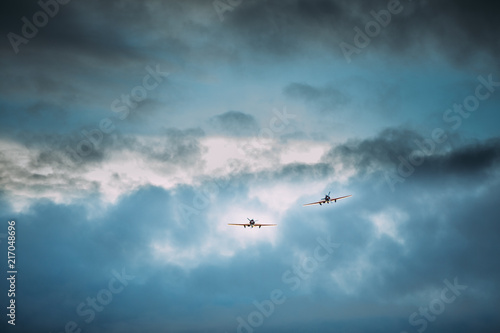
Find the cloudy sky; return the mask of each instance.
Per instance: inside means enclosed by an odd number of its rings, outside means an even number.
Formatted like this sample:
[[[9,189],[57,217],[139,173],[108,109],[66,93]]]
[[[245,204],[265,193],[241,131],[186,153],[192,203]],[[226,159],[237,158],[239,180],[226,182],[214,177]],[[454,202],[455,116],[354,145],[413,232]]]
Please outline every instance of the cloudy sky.
[[[498,4],[489,1],[233,0],[201,1],[121,0],[99,1],[28,0],[6,2],[1,10],[0,83],[0,240],[2,258],[2,331],[21,332],[409,332],[498,332],[500,325],[499,215],[500,181],[500,85]],[[7,223],[16,220],[16,326],[7,324]],[[249,217],[278,227],[255,229],[232,227],[226,223],[244,223]],[[302,207],[328,194],[353,196],[328,205]]]

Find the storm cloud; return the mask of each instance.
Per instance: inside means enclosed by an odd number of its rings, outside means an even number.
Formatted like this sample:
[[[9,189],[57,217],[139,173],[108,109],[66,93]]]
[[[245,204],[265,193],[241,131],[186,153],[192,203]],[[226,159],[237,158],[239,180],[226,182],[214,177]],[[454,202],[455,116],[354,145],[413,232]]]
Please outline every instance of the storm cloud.
[[[0,220],[0,252],[7,257],[7,221],[16,221],[16,326],[1,321],[2,332],[64,331],[107,332],[472,332],[497,332],[500,291],[498,280],[500,171],[498,33],[497,5],[487,1],[342,1],[338,0],[186,1],[45,1],[25,0],[5,4],[0,14],[0,69]],[[252,229],[226,225],[253,219],[278,226]],[[319,206],[303,206],[329,194],[333,197],[353,196]],[[5,278],[0,286],[5,291],[11,287]],[[347,43],[356,50],[346,56]],[[10,299],[2,292],[5,308]]]

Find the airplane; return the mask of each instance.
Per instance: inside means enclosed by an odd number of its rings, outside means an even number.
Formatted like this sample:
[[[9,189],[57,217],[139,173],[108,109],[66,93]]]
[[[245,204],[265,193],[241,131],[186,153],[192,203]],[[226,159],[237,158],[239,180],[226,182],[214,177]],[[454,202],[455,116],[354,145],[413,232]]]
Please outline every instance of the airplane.
[[[335,198],[330,198],[330,192],[324,196],[326,197],[320,200],[320,201],[307,204],[302,205],[305,206],[306,206],[318,204],[321,205],[325,203],[335,202],[340,199],[346,198],[351,196],[353,195],[349,195]]]
[[[227,225],[240,226],[244,226],[245,229],[248,225],[251,228],[259,226],[257,227],[261,228],[263,226],[275,226],[278,224],[256,224],[256,222],[254,219],[250,219],[246,218],[249,220],[249,223],[239,224],[229,224]]]

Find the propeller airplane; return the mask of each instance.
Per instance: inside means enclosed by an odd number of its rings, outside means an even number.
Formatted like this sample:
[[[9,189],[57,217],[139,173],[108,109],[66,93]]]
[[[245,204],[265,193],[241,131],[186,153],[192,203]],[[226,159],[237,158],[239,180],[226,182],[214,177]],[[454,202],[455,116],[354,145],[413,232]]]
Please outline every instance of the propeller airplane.
[[[330,192],[327,194],[326,194],[324,198],[319,201],[311,203],[305,204],[303,206],[315,205],[317,204],[321,205],[325,203],[336,202],[337,200],[353,196],[351,195],[349,195],[335,198],[331,198],[330,196]]]
[[[258,224],[257,225],[256,220],[246,218],[250,221],[248,223],[238,224],[230,224],[230,223],[227,225],[238,226],[244,226],[245,229],[247,226],[251,228],[255,227],[259,227],[260,228],[263,226],[275,226],[278,224]]]

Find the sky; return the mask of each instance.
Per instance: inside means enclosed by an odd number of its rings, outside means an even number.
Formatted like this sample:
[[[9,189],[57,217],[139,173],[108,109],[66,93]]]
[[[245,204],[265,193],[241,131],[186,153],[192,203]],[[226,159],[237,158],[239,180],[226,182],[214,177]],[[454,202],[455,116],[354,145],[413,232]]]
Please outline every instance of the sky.
[[[0,220],[2,332],[389,332],[499,332],[500,274],[497,257],[500,251],[500,129],[499,5],[494,1],[228,0],[109,0],[31,0],[5,2],[0,13]],[[15,222],[15,296],[8,296],[8,231],[9,221]],[[249,229],[226,224],[247,222],[247,218],[278,226]],[[303,207],[329,194],[333,197],[353,195],[334,203]],[[15,321],[6,307],[15,300]]]

